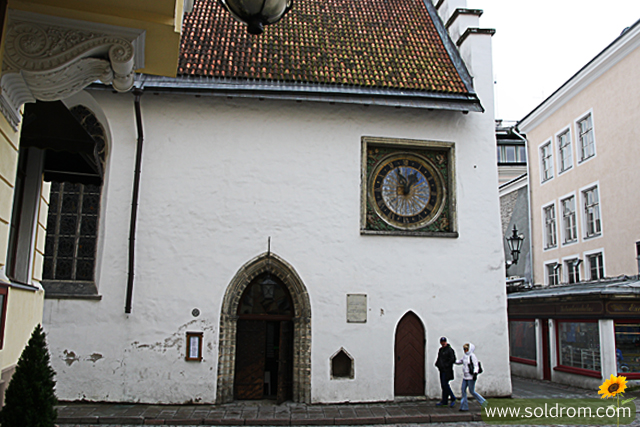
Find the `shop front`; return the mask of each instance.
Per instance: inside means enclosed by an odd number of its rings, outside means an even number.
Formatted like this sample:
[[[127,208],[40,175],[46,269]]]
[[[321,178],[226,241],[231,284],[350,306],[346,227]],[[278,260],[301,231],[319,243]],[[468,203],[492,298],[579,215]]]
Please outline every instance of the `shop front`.
[[[540,288],[511,293],[508,296],[509,334],[511,371],[517,375],[590,388],[598,386],[611,375],[624,375],[630,380],[640,380],[640,282],[637,277],[624,277],[602,281]]]

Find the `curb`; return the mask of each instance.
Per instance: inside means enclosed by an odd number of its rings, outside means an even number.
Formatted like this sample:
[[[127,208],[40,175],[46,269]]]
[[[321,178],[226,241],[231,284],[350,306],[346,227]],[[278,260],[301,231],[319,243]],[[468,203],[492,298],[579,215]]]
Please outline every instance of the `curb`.
[[[357,425],[423,424],[428,423],[461,422],[482,421],[481,413],[465,413],[463,414],[434,414],[410,415],[378,417],[354,417],[300,418],[296,417],[251,419],[237,418],[211,419],[199,419],[145,418],[141,416],[129,416],[111,417],[107,416],[79,417],[59,417],[57,422],[61,427],[87,425],[156,425],[189,426],[203,425],[210,426],[299,426],[306,425],[323,426],[334,425],[338,426]]]

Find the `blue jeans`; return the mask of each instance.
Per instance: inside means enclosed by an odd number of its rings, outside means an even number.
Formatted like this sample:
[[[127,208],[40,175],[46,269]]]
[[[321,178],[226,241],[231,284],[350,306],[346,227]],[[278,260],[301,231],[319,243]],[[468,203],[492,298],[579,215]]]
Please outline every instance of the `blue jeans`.
[[[475,386],[476,380],[471,380],[463,379],[461,391],[462,395],[461,399],[460,410],[467,411],[469,410],[467,394],[466,389],[469,388],[469,392],[473,395],[480,405],[484,404],[486,400],[479,394],[475,390]]]
[[[445,405],[448,403],[448,399],[450,396],[452,402],[456,400],[456,398],[450,386],[449,381],[446,377],[446,373],[441,371],[440,374],[440,380],[442,392],[442,398],[441,403]]]

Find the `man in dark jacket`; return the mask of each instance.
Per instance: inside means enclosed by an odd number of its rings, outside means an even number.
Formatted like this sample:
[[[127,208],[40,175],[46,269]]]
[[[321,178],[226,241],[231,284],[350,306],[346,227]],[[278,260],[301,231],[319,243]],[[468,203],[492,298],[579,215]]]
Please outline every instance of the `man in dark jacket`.
[[[454,379],[453,366],[456,359],[455,352],[452,347],[448,343],[446,337],[441,337],[440,340],[441,347],[439,350],[437,359],[435,365],[439,370],[440,374],[440,380],[442,392],[442,400],[435,406],[447,406],[449,397],[451,397],[450,407],[454,407],[456,398],[451,389],[449,382]]]

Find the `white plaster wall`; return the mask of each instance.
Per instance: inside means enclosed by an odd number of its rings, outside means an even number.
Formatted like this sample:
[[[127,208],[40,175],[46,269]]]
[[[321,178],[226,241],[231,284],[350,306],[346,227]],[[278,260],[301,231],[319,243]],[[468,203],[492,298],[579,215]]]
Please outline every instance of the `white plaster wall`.
[[[478,391],[489,396],[510,394],[505,288],[497,190],[493,114],[444,112],[386,108],[144,94],[142,101],[145,136],[136,251],[135,284],[132,315],[124,314],[127,273],[127,248],[136,138],[132,95],[92,92],[110,124],[110,155],[102,206],[100,271],[96,273],[102,301],[46,300],[45,320],[60,399],[177,403],[189,401],[214,402],[216,390],[219,318],[223,293],[240,266],[267,249],[267,238],[271,236],[271,250],[293,266],[307,286],[312,306],[312,401],[317,402],[393,400],[394,329],[402,316],[410,309],[422,319],[426,330],[427,394],[432,398],[441,394],[435,364],[439,337],[446,334],[460,357],[464,342],[474,342],[485,371],[478,382]],[[361,136],[365,135],[455,142],[459,239],[377,236],[363,236],[359,234]],[[329,357],[343,346],[356,360],[354,380],[329,380]],[[368,294],[369,316],[366,324],[346,324],[346,293]],[[203,362],[186,362],[184,344],[186,331],[204,331]],[[458,368],[453,386],[458,391],[462,375]],[[193,307],[202,311],[198,318],[191,317]]]

